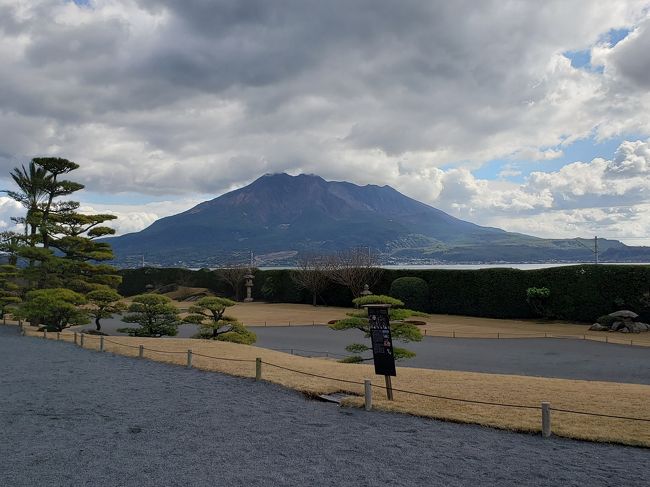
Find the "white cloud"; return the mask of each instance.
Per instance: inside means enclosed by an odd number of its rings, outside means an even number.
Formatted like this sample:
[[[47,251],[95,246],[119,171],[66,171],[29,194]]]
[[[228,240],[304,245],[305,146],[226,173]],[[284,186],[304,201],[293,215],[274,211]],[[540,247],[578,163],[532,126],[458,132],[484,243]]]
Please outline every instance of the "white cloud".
[[[117,204],[105,205],[93,203],[82,203],[80,211],[87,214],[100,213],[112,214],[119,217],[110,223],[110,226],[115,229],[117,235],[134,232],[144,229],[158,219],[185,211],[200,203],[203,200],[191,199],[178,199],[180,200],[154,202],[141,205],[131,205]]]
[[[619,147],[611,160],[597,158],[587,163],[575,162],[553,172],[532,172],[522,184],[477,179],[466,169],[454,169],[438,173],[435,187],[425,201],[458,217],[472,220],[482,224],[545,237],[571,237],[598,234],[612,238],[631,237],[630,243],[638,245],[647,241],[639,238],[649,236],[650,220],[650,156],[650,141],[625,141]]]
[[[517,218],[547,220],[558,212],[645,204],[648,185],[646,141],[623,144],[613,159],[574,163],[558,171],[533,173],[524,184],[476,179],[471,171],[494,159],[542,161],[557,159],[573,141],[592,136],[600,140],[627,134],[650,136],[650,25],[648,0],[592,0],[525,2],[374,1],[369,9],[366,2],[290,0],[282,2],[135,0],[94,0],[88,9],[63,0],[0,0],[0,171],[5,172],[37,155],[61,155],[82,164],[79,175],[90,191],[110,193],[133,192],[184,198],[188,205],[196,194],[217,194],[245,184],[266,172],[315,173],[329,179],[391,185],[410,195],[481,223],[501,222],[506,229]],[[135,230],[185,204],[117,209],[121,233]],[[563,52],[590,49],[594,69],[575,69]],[[603,40],[609,29],[632,29],[627,38],[613,46]],[[586,224],[562,218],[556,222],[568,231]],[[524,167],[502,169],[500,177],[508,179]]]
[[[5,168],[37,154],[60,154],[82,163],[84,182],[93,190],[139,191],[154,194],[217,192],[248,182],[264,172],[280,170],[314,172],[327,177],[393,183],[399,174],[405,185],[423,167],[462,163],[473,168],[490,159],[522,155],[532,160],[546,160],[562,154],[555,146],[596,133],[600,138],[631,131],[648,134],[648,110],[638,110],[648,94],[621,92],[623,80],[642,79],[647,55],[646,1],[556,1],[509,4],[500,1],[470,2],[374,2],[372,11],[362,2],[332,3],[296,1],[283,4],[261,2],[243,6],[238,2],[98,0],[89,8],[62,1],[0,0],[0,57],[4,73],[0,83],[0,122],[8,131],[0,131],[0,146]],[[562,52],[596,45],[605,75],[573,68]],[[597,43],[610,28],[637,28],[629,37],[612,48]],[[630,59],[642,60],[632,69]]]

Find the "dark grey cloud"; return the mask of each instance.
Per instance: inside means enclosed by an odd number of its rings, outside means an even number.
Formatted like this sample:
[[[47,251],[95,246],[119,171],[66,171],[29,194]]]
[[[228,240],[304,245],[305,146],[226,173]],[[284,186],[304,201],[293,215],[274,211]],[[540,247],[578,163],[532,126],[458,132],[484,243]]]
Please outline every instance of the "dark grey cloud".
[[[264,1],[220,0],[98,0],[89,8],[58,0],[0,0],[1,61],[6,68],[0,82],[0,150],[10,156],[0,162],[6,170],[18,160],[45,153],[61,154],[81,162],[84,182],[96,191],[142,191],[154,194],[216,193],[247,182],[267,171],[315,172],[327,177],[410,187],[420,197],[433,202],[434,167],[465,164],[477,167],[487,160],[555,145],[568,136],[580,138],[597,130],[648,132],[648,118],[637,111],[642,95],[608,97],[618,79],[575,70],[560,53],[592,46],[612,27],[639,25],[646,1],[617,2],[589,0],[532,2],[473,1],[311,0]],[[625,40],[617,46],[619,72],[632,79],[624,68],[624,53]]]
[[[628,81],[639,90],[650,90],[650,21],[647,20],[642,23],[625,39],[617,45],[615,52],[609,58],[612,65],[623,79]]]

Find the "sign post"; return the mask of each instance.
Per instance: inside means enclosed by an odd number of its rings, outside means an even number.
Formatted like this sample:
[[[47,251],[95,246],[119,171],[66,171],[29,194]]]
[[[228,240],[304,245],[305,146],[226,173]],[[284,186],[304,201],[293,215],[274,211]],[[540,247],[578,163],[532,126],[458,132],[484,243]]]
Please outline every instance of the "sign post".
[[[388,399],[393,401],[393,393],[391,380],[391,376],[396,376],[395,359],[390,328],[389,311],[390,305],[386,304],[372,304],[363,306],[367,308],[375,371],[376,375],[384,375]]]

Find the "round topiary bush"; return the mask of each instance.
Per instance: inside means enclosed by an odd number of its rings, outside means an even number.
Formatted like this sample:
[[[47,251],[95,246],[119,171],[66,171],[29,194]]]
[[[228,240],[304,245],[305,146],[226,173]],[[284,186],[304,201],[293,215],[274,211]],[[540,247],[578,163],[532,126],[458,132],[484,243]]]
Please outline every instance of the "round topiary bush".
[[[430,309],[430,299],[429,288],[427,282],[420,278],[416,277],[403,277],[394,280],[391,284],[389,295],[404,302],[404,306],[409,309],[426,312]]]

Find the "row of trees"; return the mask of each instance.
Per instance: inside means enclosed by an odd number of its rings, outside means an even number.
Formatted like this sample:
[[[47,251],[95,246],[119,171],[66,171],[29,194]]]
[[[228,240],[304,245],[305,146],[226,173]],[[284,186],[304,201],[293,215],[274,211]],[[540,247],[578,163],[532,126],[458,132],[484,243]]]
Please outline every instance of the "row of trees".
[[[312,302],[315,307],[322,293],[332,281],[348,288],[355,299],[360,297],[366,286],[371,287],[375,285],[381,276],[382,270],[379,266],[377,254],[373,252],[368,248],[360,247],[350,249],[334,254],[303,254],[300,258],[296,270],[291,273],[292,280],[299,286],[309,291],[312,295]]]
[[[79,168],[78,164],[62,158],[34,158],[28,165],[15,168],[10,175],[17,189],[3,191],[24,208],[25,214],[11,219],[21,231],[3,232],[0,236],[0,248],[7,256],[7,263],[3,265],[0,291],[3,315],[9,307],[15,316],[53,330],[59,330],[74,324],[84,324],[93,316],[98,328],[101,318],[106,317],[121,297],[114,291],[121,279],[115,268],[104,263],[114,258],[109,244],[96,240],[115,233],[106,223],[117,218],[110,214],[86,214],[79,211],[80,204],[67,198],[83,188],[82,184],[67,179],[68,174]]]
[[[79,168],[78,164],[62,158],[33,158],[28,165],[15,168],[10,175],[17,189],[3,191],[24,208],[25,214],[11,219],[21,231],[10,231],[0,234],[0,251],[4,252],[8,262],[0,267],[0,311],[3,317],[8,310],[16,317],[51,331],[60,331],[69,326],[86,324],[93,318],[97,333],[101,331],[101,319],[126,311],[123,321],[141,325],[136,328],[124,328],[119,330],[138,336],[175,336],[181,323],[194,323],[200,325],[199,337],[248,343],[255,342],[255,336],[235,319],[224,315],[225,309],[235,303],[224,298],[205,297],[190,307],[190,315],[181,320],[178,310],[167,296],[152,294],[135,296],[128,307],[116,290],[121,280],[116,269],[106,263],[114,258],[109,244],[98,239],[115,233],[114,229],[104,224],[117,218],[110,214],[87,214],[79,211],[80,204],[67,198],[83,188],[83,184],[67,179],[68,174]]]
[[[235,305],[234,301],[219,297],[206,297],[202,298],[189,308],[189,314],[181,319],[178,309],[168,297],[158,294],[145,294],[133,297],[127,313],[121,320],[127,323],[136,323],[141,326],[134,328],[118,328],[119,332],[127,333],[131,336],[145,336],[149,337],[174,336],[178,334],[178,326],[184,323],[196,324],[200,326],[197,338],[234,342],[244,344],[253,344],[256,340],[256,335],[248,329],[234,317],[226,316],[225,312],[228,307]]]

